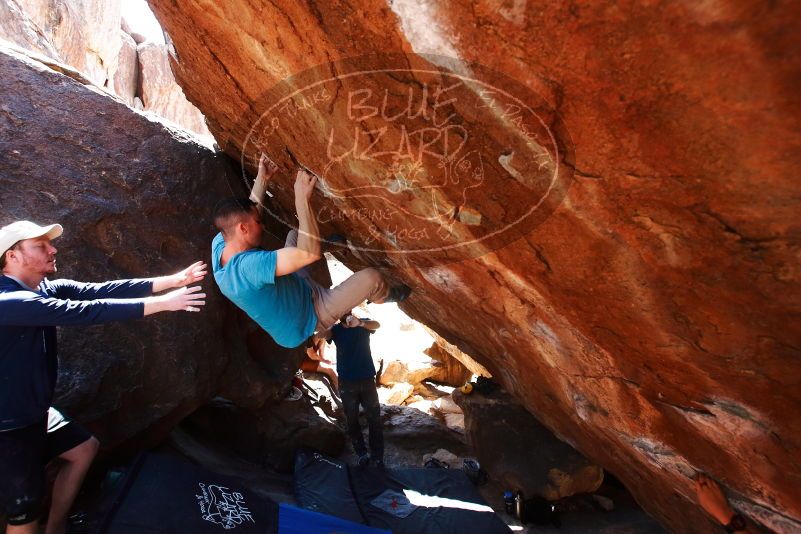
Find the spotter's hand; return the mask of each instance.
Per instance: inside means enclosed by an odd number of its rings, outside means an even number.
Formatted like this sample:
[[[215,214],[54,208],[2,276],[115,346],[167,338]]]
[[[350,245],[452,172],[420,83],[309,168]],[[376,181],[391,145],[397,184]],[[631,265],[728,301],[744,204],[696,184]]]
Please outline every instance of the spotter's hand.
[[[188,267],[172,276],[173,282],[172,287],[184,287],[188,285],[202,281],[207,273],[207,265],[202,261],[197,261]]]
[[[166,294],[161,297],[167,305],[167,309],[171,311],[176,311],[199,312],[201,307],[205,305],[206,293],[200,293],[202,287],[196,286],[190,287],[183,287]]]

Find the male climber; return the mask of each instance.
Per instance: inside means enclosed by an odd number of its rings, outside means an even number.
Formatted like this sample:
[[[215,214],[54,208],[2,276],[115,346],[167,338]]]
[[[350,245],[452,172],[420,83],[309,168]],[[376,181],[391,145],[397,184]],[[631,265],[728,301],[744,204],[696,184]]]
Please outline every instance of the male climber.
[[[321,286],[309,277],[304,268],[321,258],[319,231],[309,203],[317,178],[301,168],[297,173],[294,189],[299,230],[289,231],[284,248],[272,251],[261,248],[261,207],[268,182],[279,168],[263,153],[259,162],[259,170],[249,198],[227,198],[218,203],[214,212],[214,224],[220,232],[212,240],[212,267],[215,280],[223,294],[245,312],[282,346],[292,348],[302,345],[315,333],[327,330],[344,314],[368,299],[374,303],[399,302],[407,297],[412,290],[403,284],[390,289],[377,269],[368,268],[355,273],[341,284],[331,289]]]
[[[7,516],[9,534],[37,533],[46,490],[45,468],[49,461],[58,458],[61,464],[55,480],[46,530],[46,534],[60,534],[65,531],[67,515],[99,446],[99,441],[77,423],[66,418],[52,406],[58,367],[56,326],[79,326],[134,319],[164,311],[197,311],[206,303],[199,287],[185,287],[202,280],[206,273],[204,262],[197,262],[175,275],[149,279],[125,280],[89,284],[68,280],[50,280],[46,277],[56,273],[56,249],[50,242],[62,234],[62,227],[57,224],[42,227],[28,221],[17,221],[0,229],[0,512]],[[152,294],[173,288],[182,288],[159,296]]]

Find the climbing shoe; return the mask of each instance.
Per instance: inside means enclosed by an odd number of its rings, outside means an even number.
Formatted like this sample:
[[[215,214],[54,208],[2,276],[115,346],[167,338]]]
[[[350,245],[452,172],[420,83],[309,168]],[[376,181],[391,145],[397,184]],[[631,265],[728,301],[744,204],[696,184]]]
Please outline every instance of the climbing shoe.
[[[392,287],[389,292],[389,296],[386,298],[384,302],[392,302],[399,303],[406,299],[410,295],[412,291],[410,287],[404,284]]]
[[[363,454],[358,456],[357,465],[360,467],[367,467],[369,464],[369,457],[367,454]]]

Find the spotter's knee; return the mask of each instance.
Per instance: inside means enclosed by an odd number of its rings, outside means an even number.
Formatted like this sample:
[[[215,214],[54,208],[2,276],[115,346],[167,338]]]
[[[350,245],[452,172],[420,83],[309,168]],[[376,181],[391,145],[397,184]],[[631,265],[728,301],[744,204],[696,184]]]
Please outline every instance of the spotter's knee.
[[[28,524],[36,521],[40,518],[43,506],[44,497],[43,493],[35,493],[24,494],[12,497],[6,507],[7,521],[8,525],[19,526]]]

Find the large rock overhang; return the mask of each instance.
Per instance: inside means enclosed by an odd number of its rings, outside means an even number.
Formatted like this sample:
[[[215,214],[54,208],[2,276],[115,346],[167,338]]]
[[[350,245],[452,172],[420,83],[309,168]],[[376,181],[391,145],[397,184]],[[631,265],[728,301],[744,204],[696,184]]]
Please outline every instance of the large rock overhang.
[[[695,502],[691,475],[700,469],[720,480],[741,509],[779,532],[799,528],[800,363],[799,218],[799,71],[798,6],[751,7],[724,2],[718,4],[666,3],[647,7],[594,2],[546,3],[336,1],[323,3],[231,1],[149,1],[176,49],[174,71],[189,100],[201,109],[220,145],[252,170],[254,153],[265,148],[287,172],[299,162],[323,176],[325,186],[312,200],[319,214],[335,214],[322,221],[323,231],[346,234],[359,250],[343,258],[352,265],[377,265],[416,290],[403,309],[485,364],[548,428],[624,480],[643,506],[677,531],[689,531],[707,519]],[[353,91],[389,89],[399,106],[409,84],[420,89],[449,77],[441,69],[507,88],[528,103],[554,141],[540,139],[547,170],[563,170],[555,199],[527,226],[514,226],[502,241],[470,247],[449,255],[443,245],[488,235],[542,199],[541,181],[554,174],[530,174],[537,148],[520,141],[521,122],[477,109],[483,102],[464,88],[452,108],[483,156],[484,174],[470,174],[426,197],[401,180],[384,182],[378,198],[347,193],[374,183],[387,161],[352,160],[331,168],[330,146],[344,146],[355,121],[369,138],[383,116],[348,115],[348,102],[375,107]],[[341,80],[340,90],[308,106],[298,97],[291,120],[255,143],[252,129],[290,88],[303,90],[326,73]],[[426,233],[426,251],[408,255],[410,239],[399,243],[398,223],[384,218],[387,206],[416,221],[426,214],[451,215],[454,223],[440,234]],[[291,219],[291,176],[275,186],[274,213]],[[377,68],[407,70],[394,78],[373,77],[362,87],[342,75]],[[415,178],[420,186],[435,185],[440,162],[432,157]],[[383,140],[403,138],[397,122]]]

